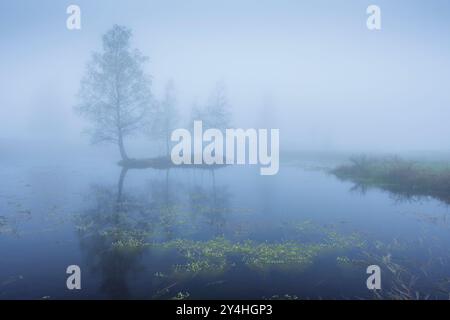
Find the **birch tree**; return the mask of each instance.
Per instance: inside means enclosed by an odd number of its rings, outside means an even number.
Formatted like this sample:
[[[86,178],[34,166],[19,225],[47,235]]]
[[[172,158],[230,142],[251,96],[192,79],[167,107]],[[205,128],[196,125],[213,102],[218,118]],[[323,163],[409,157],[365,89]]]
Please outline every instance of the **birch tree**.
[[[139,132],[146,125],[152,109],[151,80],[149,76],[145,74],[143,67],[148,58],[144,56],[136,49],[131,49],[131,42],[132,34],[131,30],[123,26],[115,25],[102,38],[103,46],[102,51],[93,54],[91,59],[87,66],[86,72],[81,82],[79,93],[79,104],[74,108],[79,114],[90,122],[91,126],[88,131],[94,144],[104,142],[116,144],[123,160],[129,159],[125,146],[125,138]]]

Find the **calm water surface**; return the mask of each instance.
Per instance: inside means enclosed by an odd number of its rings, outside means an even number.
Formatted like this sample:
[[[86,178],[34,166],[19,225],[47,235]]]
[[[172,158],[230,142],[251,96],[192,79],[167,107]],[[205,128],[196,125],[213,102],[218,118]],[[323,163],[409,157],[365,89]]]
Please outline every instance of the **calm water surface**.
[[[0,174],[0,299],[54,299],[89,298],[93,299],[122,298],[157,299],[184,298],[192,299],[243,298],[265,299],[372,298],[449,298],[450,271],[448,206],[431,198],[407,199],[376,189],[365,190],[348,182],[342,182],[323,170],[312,170],[304,166],[282,166],[278,175],[270,177],[260,177],[258,168],[228,167],[215,170],[182,169],[160,170],[149,169],[124,171],[113,163],[79,163],[75,165],[73,161],[56,165],[2,165]],[[377,296],[366,288],[366,267],[371,264],[379,264],[382,270],[382,289]],[[66,287],[66,267],[73,264],[79,265],[82,271],[82,290],[69,291]]]

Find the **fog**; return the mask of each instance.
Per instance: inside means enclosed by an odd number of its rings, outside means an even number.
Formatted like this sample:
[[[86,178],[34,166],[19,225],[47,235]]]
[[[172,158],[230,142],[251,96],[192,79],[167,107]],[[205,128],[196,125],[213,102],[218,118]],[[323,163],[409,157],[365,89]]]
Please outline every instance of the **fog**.
[[[450,42],[448,37],[450,8],[448,1],[375,1],[381,8],[382,30],[370,31],[366,26],[368,1],[264,1],[258,0],[230,1],[75,1],[81,8],[82,30],[66,29],[66,9],[73,1],[2,1],[0,5],[0,70],[0,118],[0,141],[4,151],[25,150],[62,152],[67,149],[117,153],[115,146],[91,147],[88,136],[81,134],[88,123],[74,113],[80,82],[92,53],[101,50],[101,36],[115,24],[127,26],[133,33],[132,45],[150,58],[145,71],[152,76],[152,93],[156,99],[161,99],[167,81],[174,79],[182,126],[189,126],[190,113],[194,104],[204,104],[217,81],[225,82],[228,101],[233,115],[233,126],[244,128],[280,128],[281,150],[316,150],[362,152],[447,151],[448,146],[450,107]],[[133,155],[148,155],[155,148],[144,135],[129,141]]]
[[[446,0],[122,0],[0,0],[0,242],[0,299],[77,299],[264,300],[274,300],[448,299],[450,295],[450,143],[450,1]],[[381,30],[371,30],[369,6],[381,9]],[[78,7],[81,11],[81,30],[73,20]]]

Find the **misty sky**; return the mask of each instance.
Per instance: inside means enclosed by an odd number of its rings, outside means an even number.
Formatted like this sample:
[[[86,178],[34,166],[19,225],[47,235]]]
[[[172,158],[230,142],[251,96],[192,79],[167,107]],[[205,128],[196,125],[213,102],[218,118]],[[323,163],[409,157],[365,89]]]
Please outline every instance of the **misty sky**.
[[[146,68],[153,78],[153,93],[158,99],[166,82],[172,78],[176,83],[181,111],[186,120],[193,103],[204,103],[216,81],[223,80],[226,84],[236,127],[259,127],[280,128],[281,147],[287,149],[368,150],[397,151],[408,150],[448,150],[450,146],[450,32],[450,2],[445,0],[426,1],[298,0],[244,0],[90,1],[0,1],[0,91],[0,141],[44,141],[48,144],[88,144],[90,139],[80,134],[86,123],[72,112],[81,78],[92,52],[101,48],[101,36],[115,23],[129,26],[134,32],[133,44],[151,59]],[[380,5],[382,14],[382,30],[373,32],[366,28],[366,7],[371,4]],[[77,31],[66,30],[66,7],[71,4],[80,5],[82,12],[82,29]]]

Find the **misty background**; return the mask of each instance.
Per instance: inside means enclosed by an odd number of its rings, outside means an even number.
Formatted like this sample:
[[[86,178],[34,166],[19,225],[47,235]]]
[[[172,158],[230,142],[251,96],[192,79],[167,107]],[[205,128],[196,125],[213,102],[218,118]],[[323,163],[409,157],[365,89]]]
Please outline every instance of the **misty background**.
[[[286,1],[208,1],[204,0],[186,1],[18,1],[0,2],[0,90],[0,151],[4,157],[31,154],[37,157],[43,153],[70,156],[78,155],[82,152],[118,158],[116,146],[91,147],[88,136],[81,134],[88,123],[73,112],[80,81],[93,51],[100,51],[102,35],[115,24],[125,25],[133,30],[132,45],[151,59],[144,70],[152,76],[152,94],[157,99],[161,99],[167,81],[174,79],[182,127],[189,127],[191,107],[205,102],[218,80],[226,84],[227,97],[233,116],[233,127],[280,128],[281,150],[300,150],[366,152],[448,151],[450,128],[448,121],[450,114],[450,41],[448,36],[450,3],[446,1]],[[132,156],[150,156],[157,146],[145,136],[127,142]],[[366,9],[371,3],[381,6],[382,31],[369,31],[366,27]],[[71,3],[81,7],[82,30],[67,30],[66,25],[66,9]]]

